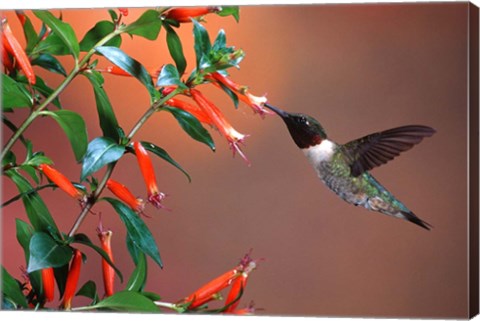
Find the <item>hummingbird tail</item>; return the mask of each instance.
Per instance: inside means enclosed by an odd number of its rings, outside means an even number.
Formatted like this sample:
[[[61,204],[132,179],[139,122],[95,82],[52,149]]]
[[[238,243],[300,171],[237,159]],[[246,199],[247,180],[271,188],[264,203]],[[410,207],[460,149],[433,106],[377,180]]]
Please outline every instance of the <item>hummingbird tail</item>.
[[[405,219],[428,230],[432,230],[430,229],[434,227],[432,225],[424,221],[419,218],[412,212],[407,212],[403,211],[400,213],[402,213]]]

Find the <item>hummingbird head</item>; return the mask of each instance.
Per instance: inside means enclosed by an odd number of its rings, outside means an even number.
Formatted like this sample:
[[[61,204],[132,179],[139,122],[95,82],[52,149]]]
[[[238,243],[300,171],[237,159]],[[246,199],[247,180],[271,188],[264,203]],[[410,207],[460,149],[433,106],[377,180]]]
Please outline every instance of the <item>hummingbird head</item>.
[[[289,113],[266,103],[263,105],[273,111],[281,117],[285,123],[294,141],[298,147],[302,149],[317,145],[327,138],[325,131],[318,121],[312,117],[308,115],[297,113]]]

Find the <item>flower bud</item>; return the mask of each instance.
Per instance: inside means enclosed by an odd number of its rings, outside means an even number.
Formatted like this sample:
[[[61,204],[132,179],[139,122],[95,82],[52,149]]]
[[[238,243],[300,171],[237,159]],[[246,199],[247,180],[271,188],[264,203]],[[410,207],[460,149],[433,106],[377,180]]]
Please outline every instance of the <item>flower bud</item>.
[[[75,249],[72,261],[70,265],[69,271],[67,277],[65,289],[63,298],[61,306],[66,310],[70,310],[72,301],[76,291],[79,279],[82,262],[82,254],[79,250]]]

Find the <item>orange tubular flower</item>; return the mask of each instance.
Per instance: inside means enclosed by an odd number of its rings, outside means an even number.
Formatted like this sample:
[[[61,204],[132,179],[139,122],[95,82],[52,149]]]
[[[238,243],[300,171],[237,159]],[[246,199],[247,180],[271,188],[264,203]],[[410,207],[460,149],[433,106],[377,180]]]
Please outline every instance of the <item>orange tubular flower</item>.
[[[104,259],[102,259],[102,267],[105,295],[106,297],[110,296],[114,294],[114,282],[115,272],[112,266],[110,266],[108,262]],[[104,230],[101,226],[98,230],[98,236],[100,240],[102,249],[104,250],[113,263],[113,257],[111,245],[112,230]]]
[[[232,304],[223,312],[228,313],[232,313],[237,307],[240,302],[240,298],[239,297],[240,293],[244,290],[247,282],[248,277],[248,273],[242,272],[240,276],[235,279],[233,283],[230,291],[225,302],[225,306]],[[233,301],[237,299],[237,301]]]
[[[121,68],[115,65],[110,65],[112,66],[108,66],[103,70],[99,70],[102,71],[107,72],[114,75],[126,76],[127,77],[133,77],[129,73],[125,71]]]
[[[225,306],[231,304],[225,311],[225,313],[233,313],[237,307],[240,301],[239,297],[244,289],[247,283],[248,277],[251,271],[253,271],[256,267],[256,261],[252,260],[249,254],[247,254],[240,263],[239,270],[241,270],[241,274],[235,279],[233,283],[230,291],[225,302]]]
[[[229,286],[239,275],[239,271],[235,268],[221,275],[203,286],[184,299],[182,302],[187,303],[191,302],[187,309],[194,309],[214,299],[217,293]]]
[[[2,40],[4,48],[14,57],[15,57],[16,61],[24,73],[29,83],[33,85],[36,81],[36,78],[28,57],[18,41],[13,34],[7,22],[4,22],[2,28],[3,29],[2,36]]]
[[[124,16],[128,16],[129,13],[128,8],[118,8],[119,12]]]
[[[2,48],[2,63],[5,68],[6,71],[11,72],[13,69],[14,68],[13,63],[8,53],[5,48]]]
[[[177,87],[178,86],[167,86],[163,88],[162,88],[161,92],[163,96],[166,96],[173,92]]]
[[[26,21],[26,17],[25,13],[21,10],[16,10],[16,15],[23,27],[25,25]]]
[[[81,269],[82,259],[82,254],[79,250],[75,249],[72,261],[69,270],[67,277],[65,289],[63,298],[61,306],[66,310],[70,310],[72,301],[76,291]]]
[[[216,72],[205,78],[212,80],[212,79],[228,88],[235,93],[236,93],[239,99],[251,107],[253,110],[261,115],[268,114],[272,114],[272,112],[265,108],[264,109],[264,105],[267,101],[267,98],[264,96],[255,96],[249,93],[247,86],[243,86],[238,84],[234,82],[230,79],[217,72]]]
[[[249,164],[248,160],[238,145],[239,143],[243,143],[243,141],[247,136],[240,133],[235,130],[232,126],[226,119],[221,112],[213,103],[206,99],[201,92],[193,88],[189,90],[192,96],[192,97],[198,105],[205,113],[211,120],[215,126],[220,132],[228,141],[232,150],[234,155],[237,151],[243,159]]]
[[[100,68],[95,70],[99,72],[103,72],[108,73],[114,75],[127,77],[131,77],[133,76],[121,68],[115,65],[110,65],[103,69]],[[154,81],[158,78],[159,72],[156,70],[154,70],[149,72],[150,76],[151,76],[153,81]]]
[[[143,200],[134,196],[126,186],[116,181],[109,179],[106,185],[109,190],[116,196],[121,200],[131,207],[135,212],[139,213],[143,213],[144,208],[145,204]]]
[[[54,275],[54,271],[52,267],[48,268],[46,268],[41,270],[42,277],[43,289],[46,301],[49,302],[53,301],[54,297],[55,279]]]
[[[84,195],[78,190],[75,187],[68,178],[67,178],[61,173],[56,170],[49,165],[45,164],[40,164],[38,167],[45,175],[61,189],[72,197],[75,198],[79,198]]]
[[[152,162],[147,152],[140,142],[134,142],[133,145],[137,159],[142,175],[147,186],[148,194],[148,201],[157,208],[164,208],[161,202],[165,198],[165,194],[158,191],[155,174]]]
[[[209,125],[213,125],[212,121],[206,113],[201,109],[196,106],[175,98],[173,98],[168,100],[165,104],[176,108],[181,109],[190,113],[201,122]]]
[[[186,23],[191,22],[191,18],[195,18],[211,13],[220,11],[219,7],[193,7],[187,8],[178,8],[172,9],[167,12],[165,16],[166,19],[172,19],[177,21],[181,23]]]

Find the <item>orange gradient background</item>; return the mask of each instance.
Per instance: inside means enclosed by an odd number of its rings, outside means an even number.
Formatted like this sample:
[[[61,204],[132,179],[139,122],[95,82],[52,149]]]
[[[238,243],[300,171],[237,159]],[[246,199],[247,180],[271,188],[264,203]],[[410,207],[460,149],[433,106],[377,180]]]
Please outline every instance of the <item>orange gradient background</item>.
[[[150,260],[147,290],[159,293],[164,301],[175,302],[211,279],[236,265],[239,259],[253,247],[253,257],[265,259],[251,277],[239,307],[254,299],[259,314],[267,315],[466,318],[468,305],[467,204],[467,29],[468,7],[466,3],[420,4],[269,6],[241,7],[240,24],[231,17],[206,16],[206,25],[212,39],[221,27],[226,31],[228,44],[244,49],[246,56],[239,69],[231,72],[232,78],[258,95],[266,93],[270,103],[290,111],[310,114],[320,121],[332,140],[343,143],[370,133],[406,124],[424,124],[436,129],[437,133],[390,163],[372,172],[379,181],[421,218],[435,227],[429,232],[409,223],[347,204],[323,186],[303,155],[293,143],[282,121],[275,116],[260,118],[243,104],[237,111],[227,96],[211,85],[199,87],[229,118],[237,130],[249,136],[243,149],[253,164],[250,168],[238,156],[233,158],[224,139],[215,132],[211,132],[217,146],[215,153],[187,136],[169,113],[157,113],[139,132],[136,139],[154,142],[169,152],[192,176],[190,184],[180,171],[156,157],[154,162],[160,190],[168,194],[165,205],[173,211],[146,209],[151,218],[144,218],[157,242],[165,266],[163,271]],[[69,178],[78,181],[80,170],[65,136],[54,120],[43,118],[36,121],[25,134],[34,144],[36,151],[44,151]],[[121,126],[128,132],[149,105],[148,93],[136,79],[105,75],[105,86]],[[106,204],[100,203],[79,230],[97,241],[95,230],[101,212],[104,225],[114,230],[113,249],[116,263],[127,279],[134,267],[125,247],[125,230],[116,213]],[[23,254],[15,238],[15,218],[27,220],[21,201],[2,210],[2,263],[14,277],[21,279],[20,267],[25,265]],[[93,92],[85,77],[78,77],[60,96],[64,107],[80,113],[86,120],[90,140],[100,135]],[[171,62],[165,42],[164,29],[155,42],[123,36],[122,49],[151,70]],[[76,202],[63,193],[43,190],[41,194],[62,231],[68,232],[79,212]],[[125,184],[137,195],[144,197],[146,192],[135,158],[127,154],[118,165],[112,177]],[[63,19],[72,25],[79,39],[98,21],[110,19],[106,10],[63,10]],[[81,284],[91,279],[98,283],[99,295],[103,295],[100,258],[89,249],[82,247],[88,257],[81,274]],[[183,24],[179,30],[190,70],[194,67],[192,24]],[[50,74],[34,67],[52,88],[62,80],[61,76]],[[13,30],[24,44],[19,23],[13,12],[6,12]],[[16,195],[16,189],[10,181],[3,179],[3,200]],[[25,109],[8,116],[17,125],[27,116]],[[125,22],[133,22],[144,10],[132,9]],[[18,143],[14,149],[20,161],[24,155],[24,149]],[[72,58],[61,57],[68,71],[72,66]],[[4,141],[12,133],[3,128]],[[88,302],[80,298],[74,300],[74,305]],[[116,289],[124,287],[117,279]],[[101,59],[99,67],[108,65]]]

